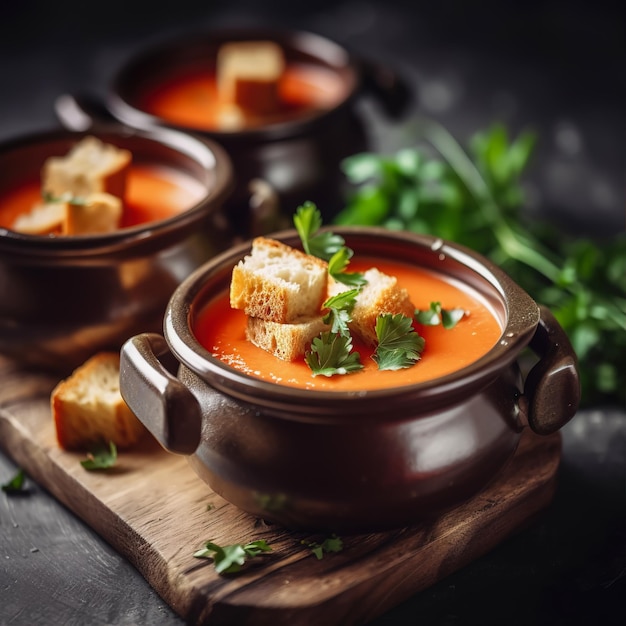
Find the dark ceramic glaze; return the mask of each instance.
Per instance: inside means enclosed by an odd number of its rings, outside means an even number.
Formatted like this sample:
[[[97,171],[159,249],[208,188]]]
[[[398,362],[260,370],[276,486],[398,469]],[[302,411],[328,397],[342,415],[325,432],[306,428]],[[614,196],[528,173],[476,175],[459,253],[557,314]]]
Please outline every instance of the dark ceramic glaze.
[[[473,251],[434,238],[371,228],[336,228],[357,255],[380,256],[428,268],[474,287],[489,301],[503,328],[500,341],[484,356],[467,367],[433,381],[384,390],[334,393],[285,387],[252,378],[220,362],[198,343],[192,332],[193,320],[204,302],[228,287],[233,265],[251,249],[249,243],[226,252],[199,269],[176,290],[165,313],[164,334],[142,334],[129,340],[122,349],[121,391],[128,404],[160,442],[171,451],[188,455],[194,469],[219,495],[252,514],[294,528],[335,531],[361,531],[402,526],[457,505],[484,487],[512,457],[525,427],[545,436],[556,431],[576,413],[580,397],[576,357],[562,329],[548,310],[541,308],[503,272]],[[525,379],[517,362],[528,346],[537,356],[536,364]],[[291,230],[278,237],[297,246],[297,236]]]
[[[229,158],[217,144],[171,131],[142,131],[123,129],[118,125],[108,130],[103,126],[88,133],[132,152],[135,163],[163,165],[191,176],[202,185],[205,194],[196,205],[174,217],[120,230],[110,234],[67,237],[32,236],[0,228],[0,353],[22,362],[66,373],[99,350],[108,349],[118,350],[126,339],[149,328],[159,331],[167,303],[177,285],[197,268],[226,246],[219,228],[219,213],[232,189],[232,172]],[[64,154],[86,134],[61,130],[26,136],[0,144],[0,203],[3,191],[20,183],[39,179],[42,163],[50,156]]]
[[[346,157],[369,148],[369,138],[354,104],[362,96],[373,96],[388,116],[397,118],[405,111],[411,99],[410,91],[400,78],[389,69],[354,56],[338,44],[312,33],[258,29],[239,29],[189,34],[141,52],[122,66],[113,81],[106,102],[107,109],[122,123],[141,128],[168,127],[202,134],[220,143],[232,158],[238,186],[228,205],[234,232],[244,237],[290,226],[290,217],[297,206],[308,200],[316,203],[326,221],[342,207],[342,188],[345,183],[339,164]],[[280,43],[288,61],[305,62],[331,71],[345,87],[345,96],[330,110],[316,112],[301,118],[270,124],[259,128],[234,132],[216,131],[177,126],[142,109],[142,101],[147,89],[168,77],[176,76],[192,67],[214,68],[217,49],[224,42],[262,39]]]

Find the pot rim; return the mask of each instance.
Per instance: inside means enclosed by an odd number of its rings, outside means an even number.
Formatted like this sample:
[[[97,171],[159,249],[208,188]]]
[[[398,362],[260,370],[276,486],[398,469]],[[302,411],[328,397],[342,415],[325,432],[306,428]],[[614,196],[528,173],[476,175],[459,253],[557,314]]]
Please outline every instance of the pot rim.
[[[304,30],[270,26],[200,29],[195,32],[170,37],[131,55],[120,67],[111,81],[105,100],[111,113],[123,123],[139,128],[167,128],[206,135],[224,144],[243,142],[263,142],[282,139],[308,133],[315,127],[328,121],[349,106],[362,84],[361,70],[356,58],[348,49],[331,39],[319,34]],[[346,94],[333,107],[293,119],[269,124],[254,128],[232,131],[184,126],[138,108],[122,95],[126,84],[136,82],[136,76],[141,74],[140,70],[157,58],[174,58],[176,54],[182,51],[211,46],[211,42],[224,42],[232,40],[264,39],[280,43],[285,48],[308,54],[320,64],[333,70],[336,74],[345,73]]]
[[[119,229],[111,233],[79,235],[66,237],[31,235],[0,227],[0,252],[8,251],[24,256],[52,255],[59,256],[88,256],[110,252],[115,249],[132,247],[170,234],[174,231],[186,231],[198,221],[219,209],[226,198],[231,194],[234,187],[234,177],[231,159],[223,148],[213,140],[165,128],[144,129],[127,128],[115,123],[79,131],[63,129],[49,129],[25,134],[0,142],[0,153],[7,153],[31,145],[68,139],[79,139],[86,136],[107,137],[119,137],[125,140],[136,137],[162,145],[195,160],[204,170],[213,172],[214,179],[210,188],[201,199],[188,209],[170,217]]]
[[[284,386],[249,376],[222,362],[200,344],[193,333],[191,324],[198,301],[211,278],[218,280],[230,275],[232,268],[251,249],[251,240],[234,247],[206,262],[177,287],[168,304],[164,320],[164,335],[171,351],[180,362],[212,386],[230,396],[281,412],[293,418],[337,414],[337,410],[357,417],[367,415],[377,416],[393,396],[394,411],[418,407],[422,413],[476,393],[498,377],[504,368],[513,363],[534,334],[540,318],[540,310],[534,300],[502,270],[480,254],[468,248],[431,235],[421,235],[404,231],[393,231],[378,227],[358,227],[334,227],[332,232],[342,235],[349,246],[351,237],[372,241],[381,240],[404,246],[416,246],[435,257],[463,265],[488,284],[501,299],[506,316],[499,340],[486,354],[465,367],[433,380],[385,389],[362,391],[325,391]],[[294,229],[267,235],[294,245],[300,240]]]

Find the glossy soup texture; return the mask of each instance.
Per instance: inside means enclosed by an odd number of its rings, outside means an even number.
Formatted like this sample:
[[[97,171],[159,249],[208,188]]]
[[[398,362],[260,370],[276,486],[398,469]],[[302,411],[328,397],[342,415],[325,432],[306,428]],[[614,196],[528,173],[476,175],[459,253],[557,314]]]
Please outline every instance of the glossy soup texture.
[[[206,130],[219,130],[219,125],[216,120],[219,112],[219,101],[215,75],[204,72],[197,72],[182,75],[167,81],[145,94],[140,103],[140,109],[181,126]],[[288,65],[279,84],[279,93],[281,108],[276,117],[264,121],[269,123],[298,117],[315,110],[327,110],[337,105],[346,95],[344,85],[338,76],[328,69],[311,65]]]
[[[121,226],[123,228],[168,218],[189,209],[197,203],[205,194],[204,187],[189,175],[172,169],[145,165],[133,164],[128,175],[126,196],[124,200],[124,209]],[[33,205],[41,202],[41,184],[39,178],[8,191],[0,198],[0,227],[10,228],[17,216],[30,210]]]
[[[385,273],[397,277],[400,285],[407,289],[416,308],[428,309],[432,301],[440,302],[444,309],[461,308],[469,312],[453,329],[445,329],[441,326],[423,326],[416,323],[415,328],[425,339],[425,347],[421,359],[412,367],[396,371],[379,371],[371,357],[373,350],[354,340],[354,347],[360,354],[364,369],[355,373],[330,377],[314,376],[303,358],[294,362],[284,362],[247,341],[245,337],[246,318],[242,311],[230,309],[228,292],[221,294],[204,306],[197,316],[193,330],[199,342],[210,352],[225,363],[243,372],[266,381],[289,386],[327,391],[350,391],[369,390],[401,386],[431,380],[460,369],[475,361],[489,351],[501,337],[502,328],[486,302],[479,294],[429,271],[416,268],[394,261],[361,258],[350,262],[350,271],[363,271],[374,266]]]

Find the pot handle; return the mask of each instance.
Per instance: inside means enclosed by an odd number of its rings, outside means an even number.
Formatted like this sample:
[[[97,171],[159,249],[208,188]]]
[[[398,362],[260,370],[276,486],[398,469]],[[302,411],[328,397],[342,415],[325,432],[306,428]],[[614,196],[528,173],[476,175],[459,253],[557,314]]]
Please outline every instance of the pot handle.
[[[120,125],[120,123],[97,97],[85,94],[78,95],[70,94],[62,94],[54,101],[54,109],[57,117],[62,125],[66,130],[82,132],[92,129],[100,125],[115,124]]]
[[[528,373],[524,386],[524,395],[528,404],[527,409],[528,424],[535,433],[542,435],[548,435],[554,433],[567,423],[575,414],[579,406],[581,391],[576,355],[565,332],[549,309],[540,305],[540,319],[535,334],[530,342],[530,348],[541,358]]]
[[[144,333],[128,339],[121,348],[120,359],[120,390],[123,398],[131,410],[165,449],[178,454],[192,454],[200,443],[202,416],[200,405],[193,393],[165,367],[164,363],[169,361],[170,367],[176,367],[177,363],[171,352],[163,336],[155,333]]]
[[[414,89],[400,75],[390,68],[370,59],[360,59],[359,63],[364,89],[374,95],[381,105],[386,114],[393,119],[402,118],[408,111],[410,106],[414,103],[415,97]]]

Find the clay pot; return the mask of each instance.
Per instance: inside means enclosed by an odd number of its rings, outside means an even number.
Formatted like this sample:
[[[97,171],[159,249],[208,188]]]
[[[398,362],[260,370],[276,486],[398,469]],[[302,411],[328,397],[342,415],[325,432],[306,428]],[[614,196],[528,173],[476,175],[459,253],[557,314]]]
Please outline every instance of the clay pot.
[[[127,338],[147,329],[160,330],[165,309],[171,295],[181,281],[225,246],[217,221],[224,202],[233,189],[232,166],[226,153],[216,144],[171,131],[145,131],[124,129],[118,124],[113,128],[99,127],[88,132],[104,141],[132,151],[134,163],[167,167],[191,177],[200,185],[202,195],[195,205],[174,217],[122,229],[110,234],[61,237],[27,235],[0,227],[0,353],[20,362],[66,373],[101,349],[118,350]],[[39,181],[43,161],[53,155],[63,155],[86,134],[56,129],[0,143],[0,203],[4,194],[23,183]]]
[[[501,339],[488,353],[470,365],[433,381],[376,391],[328,392],[293,388],[258,380],[222,363],[201,346],[192,330],[198,312],[212,297],[228,289],[233,266],[250,250],[250,242],[232,249],[205,264],[177,288],[167,308],[163,334],[139,334],[122,347],[121,386],[123,398],[163,446],[174,452],[187,455],[194,470],[222,497],[249,513],[294,529],[338,531],[366,531],[402,526],[433,515],[459,504],[485,487],[512,458],[525,427],[541,435],[553,434],[575,414],[580,399],[576,357],[562,329],[548,310],[540,307],[498,267],[468,249],[427,236],[363,227],[334,229],[358,255],[392,259],[434,271],[476,289],[489,303],[502,325]],[[529,346],[538,359],[527,376],[523,376],[518,360]],[[299,245],[294,231],[277,236],[291,245]]]
[[[234,234],[245,237],[290,226],[293,211],[306,200],[316,203],[326,223],[342,208],[344,180],[340,164],[345,157],[369,149],[370,140],[358,109],[358,102],[365,97],[371,97],[389,118],[399,118],[412,100],[411,91],[398,75],[388,68],[357,57],[336,43],[312,33],[261,29],[233,29],[187,34],[144,50],[128,60],[115,74],[106,99],[106,108],[116,119],[129,126],[142,128],[169,127],[209,137],[223,146],[233,161],[237,187],[227,204]],[[275,121],[255,128],[240,130],[213,130],[180,124],[150,111],[146,96],[166,82],[197,68],[204,68],[209,73],[215,69],[217,51],[224,42],[267,40],[280,44],[288,63],[303,64],[323,69],[341,86],[336,102],[326,110],[311,111],[299,117]]]

